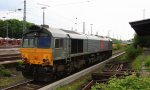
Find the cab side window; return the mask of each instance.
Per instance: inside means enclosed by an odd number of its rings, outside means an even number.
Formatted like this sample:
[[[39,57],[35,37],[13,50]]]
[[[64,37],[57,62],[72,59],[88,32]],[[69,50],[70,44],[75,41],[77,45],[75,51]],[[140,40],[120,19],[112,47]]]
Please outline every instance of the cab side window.
[[[63,48],[63,39],[55,39],[55,48]]]

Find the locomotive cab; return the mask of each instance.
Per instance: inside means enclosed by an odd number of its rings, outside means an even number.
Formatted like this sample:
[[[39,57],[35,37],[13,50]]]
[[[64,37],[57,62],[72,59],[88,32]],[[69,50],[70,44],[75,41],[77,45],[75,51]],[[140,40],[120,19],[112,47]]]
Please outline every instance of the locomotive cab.
[[[51,73],[51,71],[48,73],[47,69],[48,71],[49,69],[50,71],[53,65],[52,51],[51,46],[52,46],[51,44],[52,38],[51,33],[46,30],[45,28],[37,26],[33,26],[23,35],[22,42],[22,46],[20,50],[23,62],[22,72],[24,77],[31,79],[37,79],[36,77],[39,77],[39,74],[41,78],[45,81],[42,77],[46,77],[41,73],[45,73],[49,74]],[[39,78],[38,78],[39,81],[41,79]],[[49,76],[51,75],[46,75]]]
[[[44,31],[42,27],[42,29],[40,28],[32,31],[32,29],[28,29],[31,30],[27,33],[23,35],[22,48],[20,49],[22,56],[22,60],[23,58],[24,63],[28,64],[29,62],[29,64],[42,65],[53,65],[52,58],[51,42],[51,35]]]

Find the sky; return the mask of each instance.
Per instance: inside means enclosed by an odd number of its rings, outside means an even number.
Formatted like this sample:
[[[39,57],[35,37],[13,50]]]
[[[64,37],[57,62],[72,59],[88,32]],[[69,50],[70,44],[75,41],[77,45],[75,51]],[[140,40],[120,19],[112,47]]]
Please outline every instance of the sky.
[[[105,36],[109,36],[113,38],[116,38],[124,40],[132,39],[133,38],[135,33],[134,31],[129,24],[129,22],[137,21],[139,20],[148,19],[150,16],[150,7],[149,5],[150,1],[148,0],[26,0],[27,4],[27,21],[40,25],[42,24],[43,16],[42,18],[43,10],[40,8],[46,5],[46,9],[44,10],[45,14],[45,24],[49,25],[50,27],[61,28],[69,30],[77,30],[77,32],[83,32],[83,22],[85,22],[85,28],[86,34],[91,34],[91,23],[92,25],[92,34],[96,34],[98,31],[98,35]],[[24,0],[0,0],[0,19],[11,19],[13,18],[21,20],[23,19],[23,5]],[[14,12],[16,10],[20,8],[22,11],[18,11]],[[7,18],[2,18],[5,17]]]

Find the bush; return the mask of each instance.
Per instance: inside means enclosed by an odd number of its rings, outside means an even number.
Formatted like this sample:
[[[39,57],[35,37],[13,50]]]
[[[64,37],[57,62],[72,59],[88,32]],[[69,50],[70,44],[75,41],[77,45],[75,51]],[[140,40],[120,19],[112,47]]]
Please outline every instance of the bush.
[[[146,67],[150,67],[150,56],[148,56],[145,61],[145,63],[144,63]]]
[[[121,45],[118,43],[119,44],[114,44],[113,46],[113,50],[117,50],[121,49]]]
[[[138,45],[141,47],[150,47],[150,35],[146,36],[140,36],[136,35],[134,36],[133,45],[136,47]]]
[[[118,50],[121,49],[121,45],[119,44],[116,45],[116,46]]]
[[[18,61],[16,67],[22,67],[23,63],[23,61]]]
[[[125,54],[121,56],[114,59],[116,60],[113,61],[128,61],[126,58]]]
[[[11,76],[11,72],[8,70],[2,70],[0,73],[2,76],[10,77]]]
[[[143,54],[142,56],[141,54],[140,56],[136,57],[134,61],[132,63],[132,67],[138,71],[140,71],[142,67],[142,62],[144,58]]]
[[[4,66],[2,65],[0,65],[0,71],[4,69]]]
[[[109,82],[108,80],[108,84],[100,83],[102,84],[96,83],[96,85],[92,86],[92,90],[150,90],[150,78],[148,77],[143,78],[145,77],[138,77],[134,75],[130,75],[132,76],[128,76],[122,79],[114,78],[112,78]]]
[[[138,55],[142,53],[142,49],[140,48],[136,48],[132,45],[130,46],[129,46],[125,49],[126,53],[126,58],[129,59],[133,59],[138,56]]]
[[[9,77],[11,76],[11,72],[9,70],[5,69],[6,68],[2,65],[0,65],[0,76],[4,76]]]

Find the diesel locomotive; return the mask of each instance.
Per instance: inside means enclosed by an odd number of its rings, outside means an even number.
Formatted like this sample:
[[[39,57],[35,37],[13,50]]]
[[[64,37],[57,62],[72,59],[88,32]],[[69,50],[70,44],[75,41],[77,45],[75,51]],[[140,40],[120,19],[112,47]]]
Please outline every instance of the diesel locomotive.
[[[84,66],[89,66],[102,61],[112,56],[112,41],[110,38],[102,37],[103,36],[87,35],[72,31],[62,29],[47,27],[49,26],[43,26],[33,25],[23,34],[22,41],[22,46],[20,50],[23,62],[22,73],[24,77],[40,81],[49,81],[57,77],[59,77],[65,74],[69,74],[80,69],[86,67]]]

